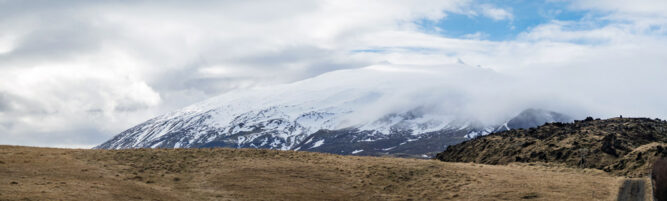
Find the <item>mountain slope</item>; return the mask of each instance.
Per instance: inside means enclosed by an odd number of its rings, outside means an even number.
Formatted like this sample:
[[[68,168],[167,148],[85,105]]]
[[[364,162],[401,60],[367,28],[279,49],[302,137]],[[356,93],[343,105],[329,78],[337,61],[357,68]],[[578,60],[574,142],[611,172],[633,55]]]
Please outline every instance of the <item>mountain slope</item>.
[[[649,174],[650,164],[658,158],[667,156],[667,121],[655,120],[644,118],[616,118],[604,120],[595,120],[590,117],[585,120],[568,123],[549,123],[537,128],[525,129],[519,129],[496,133],[448,147],[444,152],[437,154],[436,158],[443,161],[454,162],[471,162],[491,164],[507,164],[513,162],[537,162],[560,163],[573,167],[595,168],[621,175],[632,176],[641,176]]]
[[[125,131],[97,147],[103,149],[115,149],[149,147],[154,148],[207,147],[261,148],[285,150],[302,150],[344,154],[373,155],[396,155],[428,157],[451,145],[480,135],[511,128],[517,121],[519,126],[555,121],[569,121],[566,116],[543,110],[528,110],[520,114],[521,119],[490,121],[483,121],[473,112],[464,110],[469,95],[453,92],[452,85],[461,84],[456,79],[462,74],[473,73],[479,77],[491,79],[497,76],[492,71],[464,66],[434,67],[415,67],[408,71],[390,66],[372,66],[367,68],[332,72],[310,79],[286,85],[242,91],[234,91],[147,121]]]

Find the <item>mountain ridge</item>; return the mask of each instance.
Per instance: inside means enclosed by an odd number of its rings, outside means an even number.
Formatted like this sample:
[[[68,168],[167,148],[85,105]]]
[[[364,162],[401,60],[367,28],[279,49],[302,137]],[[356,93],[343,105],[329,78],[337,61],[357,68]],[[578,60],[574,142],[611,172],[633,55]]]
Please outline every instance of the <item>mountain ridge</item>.
[[[108,149],[135,148],[143,147],[162,148],[210,147],[216,146],[238,148],[261,148],[285,150],[304,150],[343,154],[368,155],[399,155],[423,157],[430,157],[447,146],[482,135],[513,127],[515,121],[524,122],[516,125],[538,125],[545,122],[568,120],[566,116],[544,110],[528,110],[523,113],[526,118],[511,121],[514,113],[526,108],[508,109],[498,106],[490,107],[487,98],[474,101],[482,93],[492,95],[499,92],[494,91],[484,92],[487,81],[500,79],[498,74],[490,70],[460,65],[432,67],[417,66],[408,68],[382,65],[358,69],[335,71],[312,78],[289,84],[257,89],[232,91],[152,119],[126,130],[95,148]],[[481,80],[473,82],[460,79],[468,74],[473,74]],[[461,84],[468,86],[470,90],[460,91]],[[490,109],[482,112],[480,107]]]
[[[281,118],[270,118],[257,124],[250,121],[238,121],[252,119],[248,117],[237,117],[229,127],[218,127],[210,122],[213,116],[208,113],[201,115],[186,116],[174,122],[161,122],[159,118],[155,118],[129,129],[95,148],[103,149],[145,148],[216,147],[249,148],[266,148],[271,149],[313,151],[339,154],[370,155],[391,155],[407,157],[431,157],[450,145],[456,144],[475,137],[512,128],[508,124],[489,126],[484,127],[467,122],[460,124],[449,125],[439,130],[417,133],[410,129],[411,124],[405,127],[393,126],[385,133],[380,130],[363,130],[363,127],[352,127],[340,129],[320,129],[311,133],[298,133],[304,131],[297,121],[291,122]],[[516,122],[525,120],[524,116],[534,116],[545,117],[537,120],[551,122],[557,119],[546,119],[551,115],[556,113],[550,111],[534,109],[529,109],[506,122]],[[420,117],[413,112],[405,114],[392,114],[385,117],[383,121],[394,123],[394,125],[405,125],[407,121]],[[155,133],[164,133],[161,137],[149,138]],[[525,124],[535,123],[534,119],[530,119]],[[320,115],[322,114],[309,112],[308,115]],[[271,112],[258,112],[253,114],[266,114]],[[192,133],[203,133],[199,136],[193,136]],[[180,144],[185,141],[189,144]],[[563,118],[568,116],[560,114]]]

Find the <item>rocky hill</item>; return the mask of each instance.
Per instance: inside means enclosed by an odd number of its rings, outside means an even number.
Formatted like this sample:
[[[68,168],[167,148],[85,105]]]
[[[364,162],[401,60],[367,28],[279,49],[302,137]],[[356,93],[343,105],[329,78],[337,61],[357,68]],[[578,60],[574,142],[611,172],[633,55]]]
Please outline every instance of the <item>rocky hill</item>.
[[[603,170],[614,174],[635,177],[647,175],[650,171],[650,164],[659,158],[667,156],[667,122],[659,119],[637,118],[614,118],[604,120],[589,118],[585,120],[568,123],[548,123],[537,128],[523,129],[515,129],[491,134],[448,147],[444,152],[437,154],[436,158],[443,161],[456,162],[470,162],[490,164],[506,164],[514,162],[531,162],[560,163],[570,167],[593,168]]]

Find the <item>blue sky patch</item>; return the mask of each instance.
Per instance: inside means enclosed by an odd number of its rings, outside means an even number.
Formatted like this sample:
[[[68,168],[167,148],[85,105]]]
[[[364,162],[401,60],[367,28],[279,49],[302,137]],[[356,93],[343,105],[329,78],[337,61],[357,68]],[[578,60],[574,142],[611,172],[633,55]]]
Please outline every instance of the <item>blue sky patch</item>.
[[[554,20],[563,21],[579,21],[585,18],[590,18],[598,14],[588,11],[568,9],[568,2],[519,0],[503,1],[502,2],[486,0],[472,6],[473,13],[448,13],[447,17],[436,21],[424,19],[416,22],[422,30],[428,33],[436,33],[447,37],[460,38],[469,38],[496,41],[513,40],[518,34],[528,31],[536,26],[550,22]],[[513,17],[501,20],[492,18],[483,14],[484,5],[506,10],[511,13]],[[593,26],[598,27],[605,22],[601,22]]]

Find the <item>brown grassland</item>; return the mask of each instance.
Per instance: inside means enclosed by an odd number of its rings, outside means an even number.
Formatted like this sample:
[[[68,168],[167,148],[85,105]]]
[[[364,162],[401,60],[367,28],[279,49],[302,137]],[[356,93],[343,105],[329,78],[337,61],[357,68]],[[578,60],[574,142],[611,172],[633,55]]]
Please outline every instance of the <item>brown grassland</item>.
[[[614,200],[623,179],[595,169],[575,169],[545,164],[512,163],[507,165],[487,165],[468,163],[453,163],[440,161],[381,157],[361,157],[305,152],[247,149],[159,149],[101,150],[62,149],[7,146],[0,146],[0,200]]]

